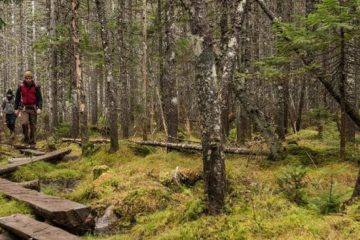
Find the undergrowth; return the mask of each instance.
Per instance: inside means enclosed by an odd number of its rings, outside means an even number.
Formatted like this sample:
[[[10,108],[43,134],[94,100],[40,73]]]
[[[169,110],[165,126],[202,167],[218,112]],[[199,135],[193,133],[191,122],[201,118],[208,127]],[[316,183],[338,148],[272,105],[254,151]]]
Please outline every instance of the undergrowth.
[[[121,141],[119,152],[108,154],[108,146],[102,146],[93,154],[74,161],[54,163],[38,163],[19,169],[11,178],[17,181],[37,179],[56,181],[77,180],[76,186],[66,192],[48,187],[42,190],[48,194],[57,195],[92,206],[97,215],[101,216],[109,205],[113,205],[119,220],[116,224],[118,234],[97,236],[92,235],[84,236],[86,240],[157,239],[165,240],[176,239],[292,239],[360,239],[360,201],[346,208],[342,207],[343,202],[350,198],[358,170],[357,161],[359,157],[359,138],[347,148],[347,162],[340,162],[338,155],[338,135],[334,123],[324,126],[320,139],[316,128],[310,128],[288,136],[286,145],[287,155],[285,159],[275,163],[260,157],[255,158],[228,154],[226,160],[228,194],[224,213],[218,216],[210,216],[206,214],[206,202],[204,198],[203,179],[190,186],[174,186],[170,184],[175,169],[189,169],[195,172],[202,172],[201,154],[192,154],[173,151],[168,153],[163,149],[137,146],[129,142]],[[0,210],[0,215],[6,215],[16,212],[30,213],[27,207],[0,197]],[[77,156],[80,152],[80,148],[72,143],[71,147]],[[57,147],[69,146],[65,144]]]

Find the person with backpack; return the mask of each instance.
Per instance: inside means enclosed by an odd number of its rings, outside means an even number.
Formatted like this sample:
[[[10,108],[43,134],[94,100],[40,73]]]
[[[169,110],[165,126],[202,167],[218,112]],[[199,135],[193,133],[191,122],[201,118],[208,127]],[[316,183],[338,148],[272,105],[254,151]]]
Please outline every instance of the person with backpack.
[[[16,120],[15,109],[15,98],[12,90],[10,89],[9,89],[6,94],[6,97],[3,98],[1,116],[3,116],[3,112],[5,114],[6,118],[6,124],[8,128],[10,131],[10,136],[12,139],[15,135],[15,124]]]
[[[24,137],[23,142],[30,145],[35,145],[36,141],[35,137],[37,120],[37,115],[41,113],[42,105],[42,96],[40,86],[34,81],[32,71],[26,71],[24,75],[24,79],[17,89],[15,97],[15,114],[21,117],[22,128]]]

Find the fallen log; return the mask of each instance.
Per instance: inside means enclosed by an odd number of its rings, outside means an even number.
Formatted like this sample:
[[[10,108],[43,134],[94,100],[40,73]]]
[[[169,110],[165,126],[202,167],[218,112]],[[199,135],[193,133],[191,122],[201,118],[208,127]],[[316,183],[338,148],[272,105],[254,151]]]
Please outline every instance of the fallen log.
[[[34,209],[34,213],[48,220],[75,233],[84,233],[93,230],[95,225],[93,216],[92,216],[90,208],[79,203],[57,197],[48,195],[32,190],[26,189],[13,182],[0,178],[0,193],[4,194],[7,197],[27,204]]]
[[[65,231],[61,229],[50,225],[46,223],[35,220],[25,215],[20,214],[16,214],[11,216],[0,218],[0,226],[18,237],[22,239],[26,239],[47,240],[80,240],[81,238]],[[13,238],[7,238],[10,239],[15,239]]]
[[[60,159],[71,152],[71,149],[61,149],[63,150],[59,150],[51,152],[41,156],[30,158],[20,161],[15,162],[7,165],[1,166],[0,167],[0,174],[4,174],[9,173],[16,171],[19,167],[32,163],[40,161],[50,161]]]
[[[202,146],[200,145],[189,144],[173,143],[158,142],[154,141],[155,142],[149,141],[135,141],[136,144],[144,145],[161,147],[165,147],[171,149],[179,150],[202,151]],[[246,155],[269,155],[269,151],[258,150],[254,150],[243,148],[224,147],[224,152],[227,153],[237,154]]]
[[[34,149],[35,151],[36,147],[35,146],[29,145],[18,144],[14,144],[13,146],[14,148],[19,150],[22,149]]]
[[[94,144],[105,144],[110,143],[110,140],[108,139],[91,139],[90,138],[89,143]],[[81,145],[82,143],[81,139],[67,138],[62,138],[62,142],[75,143]]]

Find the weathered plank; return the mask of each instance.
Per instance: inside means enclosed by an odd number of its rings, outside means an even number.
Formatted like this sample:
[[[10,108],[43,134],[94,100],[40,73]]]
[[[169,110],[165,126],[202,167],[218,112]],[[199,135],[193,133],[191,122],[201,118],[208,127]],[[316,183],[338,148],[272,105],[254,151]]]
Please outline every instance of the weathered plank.
[[[15,235],[23,239],[49,240],[80,240],[80,238],[61,229],[42,222],[37,221],[25,215],[17,214],[11,216],[0,218],[0,226]]]
[[[35,156],[41,156],[47,154],[44,152],[32,149],[19,149],[20,152],[26,155]]]
[[[35,211],[35,213],[51,221],[60,226],[62,226],[74,232],[82,233],[93,229],[94,225],[94,220],[91,214],[91,209],[85,205],[53,196],[49,196],[32,190],[23,188],[16,183],[11,182],[5,179],[0,179],[0,193],[1,193],[8,197],[29,204]]]
[[[31,158],[27,157],[22,157],[20,158],[12,158],[8,159],[8,163],[15,163],[21,161],[28,160]]]
[[[63,150],[59,150],[48,153],[44,155],[27,159],[20,161],[15,162],[7,165],[1,166],[0,167],[0,174],[4,174],[9,173],[16,171],[19,167],[35,162],[40,161],[49,161],[63,158],[63,157],[71,152],[71,149],[61,149]]]

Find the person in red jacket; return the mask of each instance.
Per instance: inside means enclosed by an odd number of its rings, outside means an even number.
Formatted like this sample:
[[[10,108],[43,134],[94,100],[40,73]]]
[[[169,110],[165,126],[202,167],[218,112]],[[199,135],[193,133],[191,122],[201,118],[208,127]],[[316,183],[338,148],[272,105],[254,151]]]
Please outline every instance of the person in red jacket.
[[[33,78],[33,75],[31,71],[26,71],[24,75],[24,79],[17,89],[15,97],[15,114],[21,118],[22,127],[24,136],[23,142],[27,144],[34,145],[36,144],[35,136],[37,120],[37,115],[41,113],[42,105],[42,96],[40,86],[36,84]]]

